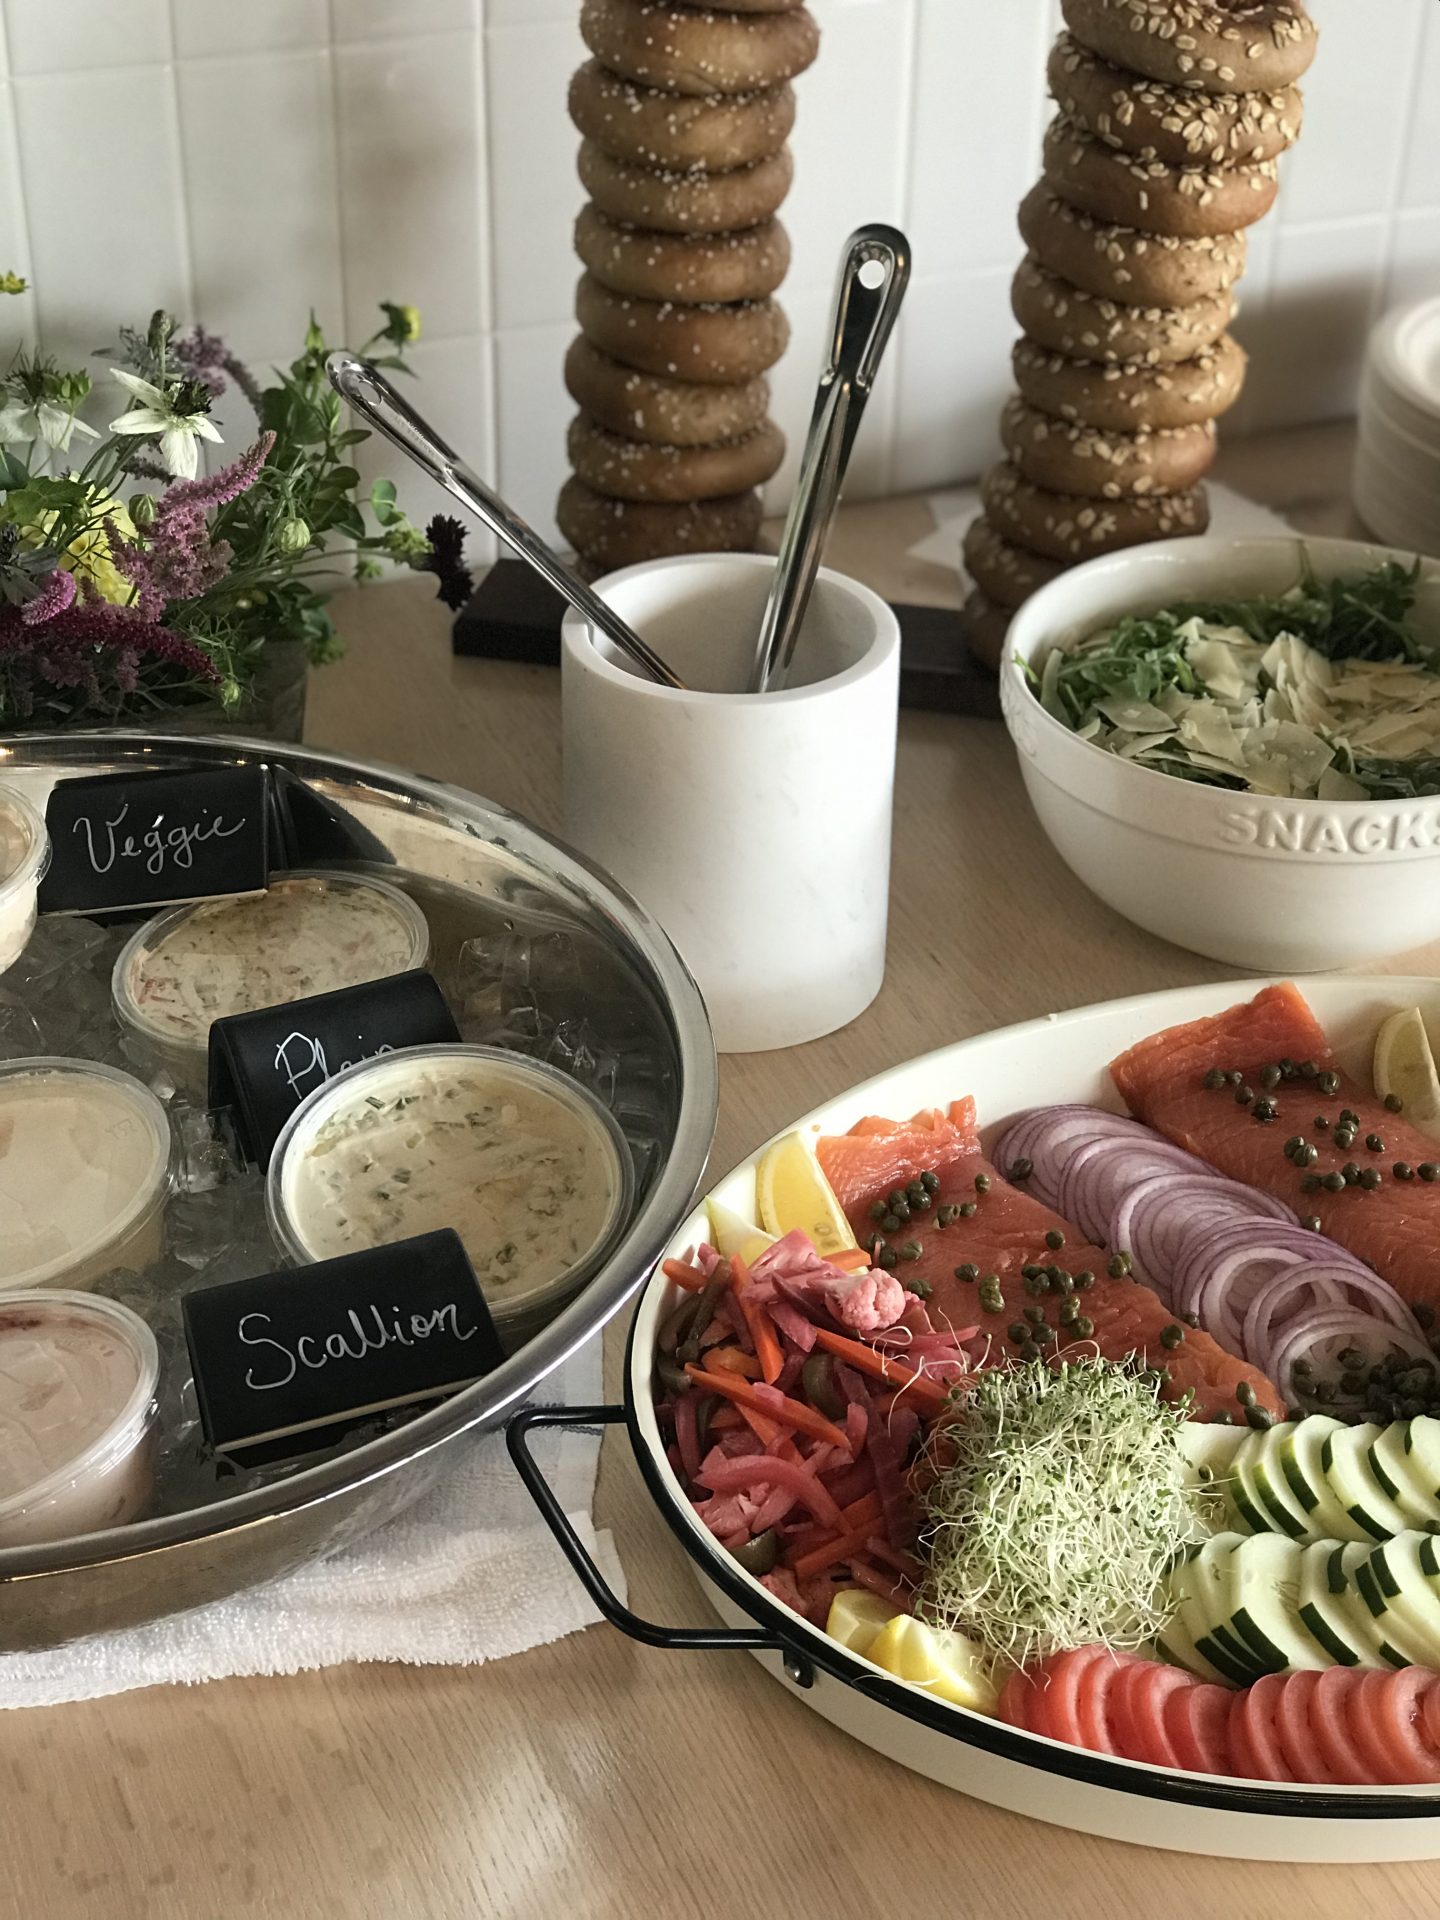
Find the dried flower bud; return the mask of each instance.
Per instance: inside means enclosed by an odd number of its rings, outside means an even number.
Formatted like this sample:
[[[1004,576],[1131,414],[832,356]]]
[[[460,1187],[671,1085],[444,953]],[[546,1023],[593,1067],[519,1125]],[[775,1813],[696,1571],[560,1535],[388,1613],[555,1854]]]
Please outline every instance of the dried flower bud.
[[[303,553],[311,542],[311,531],[306,521],[297,517],[291,517],[282,522],[277,532],[277,547],[282,554],[293,556]]]
[[[129,500],[128,509],[132,522],[137,529],[143,531],[153,523],[157,512],[157,505],[153,496],[145,492],[136,492]]]

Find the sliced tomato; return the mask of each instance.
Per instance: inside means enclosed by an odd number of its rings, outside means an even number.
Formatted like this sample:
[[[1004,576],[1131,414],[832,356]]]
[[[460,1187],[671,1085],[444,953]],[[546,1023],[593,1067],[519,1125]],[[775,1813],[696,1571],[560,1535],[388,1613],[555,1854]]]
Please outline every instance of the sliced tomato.
[[[1363,1703],[1363,1689],[1369,1681],[1384,1680],[1385,1675],[1338,1666],[1322,1671],[1310,1692],[1309,1705],[1310,1732],[1315,1751],[1334,1783],[1355,1785],[1372,1784],[1384,1774],[1378,1774],[1367,1742],[1360,1736],[1370,1713]]]
[[[1310,1701],[1320,1678],[1320,1671],[1303,1670],[1285,1675],[1283,1689],[1277,1697],[1276,1730],[1282,1753],[1296,1781],[1319,1784],[1336,1784],[1337,1780],[1313,1735],[1310,1714]]]
[[[1175,1746],[1179,1765],[1186,1771],[1227,1775],[1233,1771],[1229,1734],[1229,1722],[1236,1695],[1230,1690],[1217,1684],[1201,1682],[1188,1689],[1171,1692],[1163,1703],[1162,1715],[1166,1731]]]
[[[1200,1682],[1176,1668],[1152,1662],[1138,1662],[1121,1670],[1112,1683],[1109,1696],[1110,1721],[1120,1753],[1129,1758],[1179,1770],[1182,1764],[1178,1749],[1165,1724],[1165,1704],[1173,1694],[1193,1688]]]
[[[1276,1721],[1286,1679],[1278,1674],[1268,1674],[1235,1697],[1230,1720],[1230,1735],[1237,1772],[1247,1777],[1278,1782],[1293,1782],[1295,1778],[1287,1763],[1278,1735]]]
[[[1430,1690],[1422,1696],[1420,1707],[1422,1729],[1431,1747],[1440,1752],[1440,1688]]]
[[[1083,1737],[1081,1744],[1093,1751],[1112,1754],[1121,1754],[1110,1716],[1110,1696],[1116,1679],[1125,1668],[1136,1663],[1136,1656],[1101,1648],[1100,1656],[1083,1671],[1077,1697],[1077,1712]]]
[[[1009,1677],[1002,1689],[997,1703],[996,1714],[999,1719],[1019,1729],[1033,1731],[1029,1716],[1038,1688],[1030,1673],[1017,1669]]]
[[[1428,1670],[1411,1667],[1384,1676],[1385,1692],[1376,1691],[1379,1723],[1394,1763],[1397,1782],[1401,1784],[1432,1784],[1440,1780],[1440,1760],[1427,1742],[1420,1723],[1422,1702],[1440,1681]]]
[[[1108,1650],[1098,1644],[1065,1651],[1048,1659],[1037,1675],[1037,1684],[1030,1724],[1033,1730],[1060,1741],[1077,1746],[1088,1746],[1087,1727],[1082,1721],[1079,1704],[1081,1690],[1092,1667],[1099,1661],[1108,1659]]]

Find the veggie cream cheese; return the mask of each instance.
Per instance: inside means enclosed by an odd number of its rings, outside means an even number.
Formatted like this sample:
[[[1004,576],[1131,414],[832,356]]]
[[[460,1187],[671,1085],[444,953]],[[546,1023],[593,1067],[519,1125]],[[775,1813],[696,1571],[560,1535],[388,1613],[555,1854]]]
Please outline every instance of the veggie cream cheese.
[[[10,967],[25,949],[36,922],[38,886],[49,860],[49,840],[42,818],[22,795],[10,789],[0,789],[0,970]]]
[[[264,894],[209,901],[161,914],[141,928],[119,955],[112,979],[114,1004],[121,1022],[189,1078],[204,1068],[210,1025],[218,1019],[360,984],[424,965],[430,945],[425,915],[408,896],[382,881],[347,873],[298,872],[277,877]]]
[[[628,1204],[632,1174],[622,1139],[609,1116],[565,1075],[517,1055],[486,1047],[445,1045],[410,1049],[348,1069],[311,1096],[293,1115],[271,1161],[269,1192],[272,1224],[285,1250],[302,1261],[321,1260],[448,1226],[459,1233],[493,1314],[502,1323],[551,1305],[592,1270]]]
[[[155,1339],[143,1320],[116,1302],[79,1292],[48,1290],[0,1297],[0,1546],[60,1539],[132,1519],[148,1500],[153,1482],[153,1443],[158,1357]]]
[[[159,1255],[169,1183],[170,1133],[164,1108],[147,1087],[123,1072],[82,1060],[31,1058],[0,1065],[0,1288],[81,1284],[116,1266],[142,1270]]]

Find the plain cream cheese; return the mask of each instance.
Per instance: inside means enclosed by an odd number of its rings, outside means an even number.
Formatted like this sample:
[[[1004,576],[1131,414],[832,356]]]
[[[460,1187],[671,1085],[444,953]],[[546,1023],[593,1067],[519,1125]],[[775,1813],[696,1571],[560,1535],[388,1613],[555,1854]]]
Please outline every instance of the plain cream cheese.
[[[163,1178],[167,1154],[147,1113],[125,1088],[79,1066],[73,1072],[49,1070],[0,1076],[0,1284],[13,1283],[94,1246],[110,1232],[123,1230]]]
[[[213,1020],[376,980],[423,963],[422,938],[415,921],[381,888],[349,876],[281,878],[262,895],[207,902],[181,915],[152,944],[140,944],[125,973],[124,990],[139,1021],[160,1036],[183,1044],[204,1045]]]
[[[298,1128],[286,1152],[282,1178],[283,1204],[295,1234],[313,1259],[322,1259],[449,1226],[458,1231],[492,1307],[500,1311],[564,1279],[597,1248],[613,1222],[622,1184],[616,1149],[600,1122],[540,1081],[492,1062],[464,1058],[414,1061],[399,1057],[337,1088],[316,1125]]]
[[[11,1500],[40,1485],[91,1448],[121,1417],[140,1383],[141,1363],[134,1345],[121,1328],[59,1309],[7,1308],[0,1301],[0,1502]]]

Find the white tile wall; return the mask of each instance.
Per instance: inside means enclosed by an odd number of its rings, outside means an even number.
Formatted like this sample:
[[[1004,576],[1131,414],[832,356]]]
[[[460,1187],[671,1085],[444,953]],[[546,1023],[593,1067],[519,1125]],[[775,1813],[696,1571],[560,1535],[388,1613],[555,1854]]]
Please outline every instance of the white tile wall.
[[[540,527],[550,531],[570,406],[560,379],[576,274],[568,237],[580,196],[564,99],[569,74],[582,56],[576,0],[0,0],[0,262],[33,278],[35,294],[0,306],[6,357],[23,333],[59,355],[81,356],[161,303],[228,335],[241,355],[262,363],[292,355],[312,305],[336,338],[363,339],[381,297],[414,302],[424,314],[416,399]],[[851,493],[937,485],[974,474],[995,452],[995,415],[1008,382],[1008,279],[1019,253],[1013,206],[1033,177],[1045,108],[1042,66],[1057,0],[810,0],[824,31],[820,63],[798,83],[797,184],[786,211],[796,255],[786,294],[796,341],[775,379],[776,412],[794,439],[804,433],[833,265],[845,233],[864,219],[896,219],[913,241],[916,280],[856,454]],[[1251,388],[1232,430],[1319,418],[1351,406],[1364,329],[1386,302],[1440,289],[1440,9],[1435,0],[1384,0],[1384,44],[1360,0],[1311,0],[1324,32],[1301,148],[1287,160],[1280,209],[1255,236],[1240,328],[1253,357]],[[794,452],[770,494],[778,505],[794,473]]]

